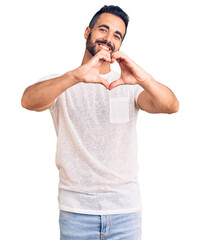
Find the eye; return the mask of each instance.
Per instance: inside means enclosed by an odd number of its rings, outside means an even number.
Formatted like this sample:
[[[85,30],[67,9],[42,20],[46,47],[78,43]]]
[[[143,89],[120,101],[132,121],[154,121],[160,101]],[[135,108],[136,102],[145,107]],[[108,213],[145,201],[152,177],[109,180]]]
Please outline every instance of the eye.
[[[103,32],[106,32],[106,29],[100,28],[99,30]]]
[[[115,38],[119,40],[120,40],[120,39],[119,35],[114,35]]]

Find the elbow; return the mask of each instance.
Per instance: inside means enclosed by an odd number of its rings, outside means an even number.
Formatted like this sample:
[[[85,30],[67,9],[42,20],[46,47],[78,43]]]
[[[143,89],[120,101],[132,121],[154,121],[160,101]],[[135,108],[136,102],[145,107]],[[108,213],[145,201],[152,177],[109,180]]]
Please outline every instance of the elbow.
[[[179,110],[179,102],[177,99],[173,102],[175,103],[172,103],[167,112],[169,114],[177,113]]]
[[[32,110],[33,111],[35,107],[36,103],[35,105],[35,95],[33,98],[34,93],[33,95],[33,90],[31,93],[30,91],[31,87],[27,87],[29,88],[26,88],[22,96],[21,101],[21,106],[26,109],[28,110]]]
[[[31,94],[26,93],[26,91],[25,91],[21,99],[21,106],[26,109],[31,111],[35,111],[40,112],[45,110],[51,107],[54,103],[54,101],[50,102],[49,104],[43,105],[42,106],[38,103],[34,102],[33,98],[29,95]]]
[[[28,95],[27,97],[26,89],[25,92],[24,92],[22,97],[21,100],[21,106],[26,109],[28,110],[32,110],[29,99]]]
[[[30,110],[30,108],[28,104],[25,96],[23,95],[21,99],[21,106],[26,109]]]
[[[21,99],[21,105],[22,107],[27,109],[27,104],[25,95],[24,93]]]

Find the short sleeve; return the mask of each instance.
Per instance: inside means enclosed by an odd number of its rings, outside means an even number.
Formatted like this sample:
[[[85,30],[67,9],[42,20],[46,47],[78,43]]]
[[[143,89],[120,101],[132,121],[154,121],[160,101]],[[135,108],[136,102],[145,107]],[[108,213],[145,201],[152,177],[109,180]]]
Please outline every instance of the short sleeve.
[[[139,105],[138,107],[137,102],[138,97],[143,90],[144,92],[144,90],[139,84],[135,84],[134,87],[134,99],[136,107],[139,109]]]

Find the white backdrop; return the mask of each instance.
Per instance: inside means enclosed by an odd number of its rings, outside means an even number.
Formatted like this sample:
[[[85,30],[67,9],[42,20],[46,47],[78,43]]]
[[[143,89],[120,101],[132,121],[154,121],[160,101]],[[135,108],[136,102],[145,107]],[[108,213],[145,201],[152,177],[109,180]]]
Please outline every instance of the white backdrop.
[[[200,17],[199,1],[172,0],[166,1],[157,0],[109,1],[97,1],[89,0],[81,1],[53,0],[17,1],[11,0],[0,4],[1,39],[0,50],[1,69],[0,73],[1,83],[1,115],[0,188],[0,239],[7,240],[15,239],[28,240],[59,239],[59,229],[58,218],[59,214],[57,201],[58,173],[55,163],[56,136],[52,120],[49,111],[39,112],[27,111],[21,107],[21,97],[25,88],[34,83],[43,76],[56,73],[64,73],[77,67],[81,64],[85,48],[84,31],[95,12],[105,4],[119,5],[130,17],[128,32],[121,49],[131,58],[157,80],[172,89],[180,101],[180,109],[178,113],[170,115],[162,114],[150,114],[140,111],[137,125],[139,152],[138,156],[139,166],[139,178],[143,209],[142,240],[179,240],[201,240],[200,223],[201,209],[200,205],[201,199],[200,186],[201,182],[200,125],[201,120],[200,111],[200,58],[201,54]],[[119,72],[119,68],[115,62],[113,69]]]

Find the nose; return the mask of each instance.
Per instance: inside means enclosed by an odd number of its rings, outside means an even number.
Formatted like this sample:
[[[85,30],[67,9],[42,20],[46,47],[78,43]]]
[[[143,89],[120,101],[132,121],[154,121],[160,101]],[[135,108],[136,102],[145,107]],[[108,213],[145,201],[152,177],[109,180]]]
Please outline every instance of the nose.
[[[106,36],[104,37],[104,41],[105,40],[109,43],[111,44],[112,35],[108,32]]]

